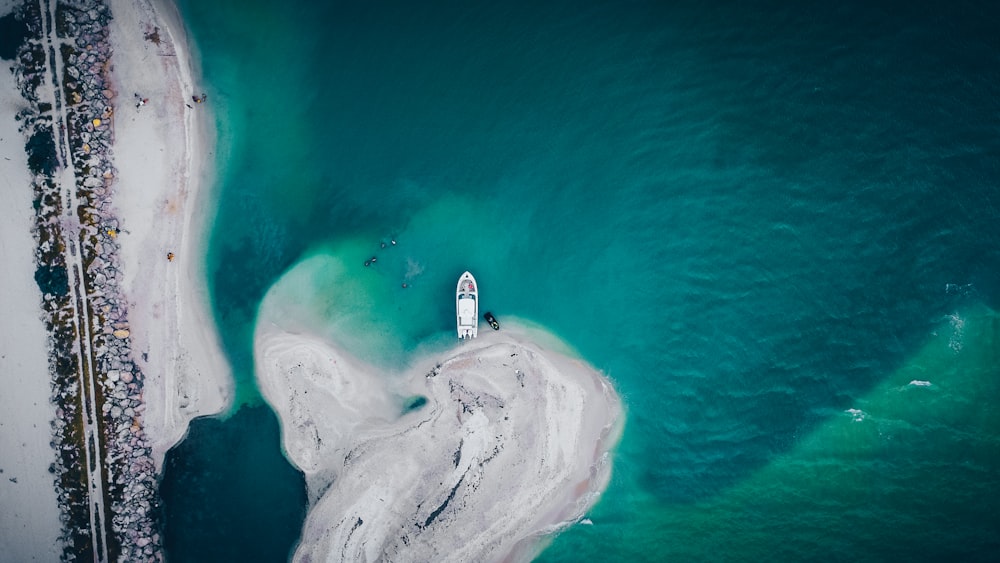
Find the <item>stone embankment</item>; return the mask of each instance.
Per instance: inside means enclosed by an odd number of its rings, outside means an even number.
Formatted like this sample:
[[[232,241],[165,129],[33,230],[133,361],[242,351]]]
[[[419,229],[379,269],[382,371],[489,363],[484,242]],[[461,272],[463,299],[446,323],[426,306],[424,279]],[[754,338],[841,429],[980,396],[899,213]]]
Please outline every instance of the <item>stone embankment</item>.
[[[127,298],[120,289],[123,280],[118,240],[122,226],[115,208],[116,171],[113,162],[115,104],[122,98],[111,88],[110,8],[100,0],[65,1],[29,0],[19,8],[19,16],[30,32],[13,69],[28,107],[18,115],[25,135],[35,199],[36,279],[43,296],[42,307],[50,335],[50,372],[57,418],[52,425],[56,459],[51,468],[61,503],[65,560],[162,560],[155,470],[144,426],[143,374],[135,363],[130,339]]]

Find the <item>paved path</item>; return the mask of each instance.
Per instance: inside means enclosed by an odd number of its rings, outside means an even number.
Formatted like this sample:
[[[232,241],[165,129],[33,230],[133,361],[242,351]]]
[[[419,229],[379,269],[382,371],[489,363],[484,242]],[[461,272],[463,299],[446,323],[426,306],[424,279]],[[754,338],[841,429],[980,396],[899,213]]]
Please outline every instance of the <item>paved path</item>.
[[[102,563],[108,560],[107,549],[111,523],[105,507],[105,473],[102,462],[104,450],[96,397],[97,390],[91,328],[90,307],[87,288],[92,286],[94,280],[88,279],[82,260],[81,245],[85,243],[86,227],[82,227],[73,232],[71,228],[64,229],[67,243],[64,253],[70,280],[69,286],[74,313],[73,323],[79,346],[78,363],[83,414],[85,472],[87,476],[90,516],[89,523],[92,541],[93,561]],[[66,42],[58,36],[52,27],[56,21],[56,0],[39,0],[44,37],[42,41],[47,55],[46,80],[38,92],[40,98],[53,104],[53,127],[60,167],[55,178],[62,191],[64,225],[77,225],[79,221],[78,210],[84,203],[77,199],[77,179],[68,133],[69,109],[62,97],[63,90],[60,78],[64,73],[60,47]]]

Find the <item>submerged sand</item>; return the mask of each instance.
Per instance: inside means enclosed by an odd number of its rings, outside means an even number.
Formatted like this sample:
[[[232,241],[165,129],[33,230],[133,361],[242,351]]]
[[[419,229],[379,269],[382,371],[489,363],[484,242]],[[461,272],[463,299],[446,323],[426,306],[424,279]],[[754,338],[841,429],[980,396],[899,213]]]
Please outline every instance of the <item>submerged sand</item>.
[[[503,332],[484,331],[478,339],[417,361],[404,375],[383,375],[337,346],[298,327],[291,327],[265,304],[256,335],[255,351],[260,389],[281,419],[286,456],[306,474],[311,505],[295,561],[421,560],[448,561],[528,560],[544,546],[547,535],[582,518],[608,483],[610,472],[609,452],[619,437],[622,417],[619,399],[607,378],[581,361],[536,343],[545,335],[505,321]]]

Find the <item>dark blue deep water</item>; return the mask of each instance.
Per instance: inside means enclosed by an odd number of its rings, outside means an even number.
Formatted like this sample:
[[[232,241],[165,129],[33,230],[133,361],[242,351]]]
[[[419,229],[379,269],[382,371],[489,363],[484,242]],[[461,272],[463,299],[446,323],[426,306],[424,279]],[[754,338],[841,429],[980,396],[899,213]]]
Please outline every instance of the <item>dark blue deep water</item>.
[[[206,257],[216,319],[237,378],[239,404],[256,405],[251,340],[257,304],[277,277],[313,252],[336,247],[358,260],[357,278],[375,293],[350,293],[370,318],[349,321],[369,337],[356,352],[370,360],[401,366],[412,349],[451,330],[450,292],[460,271],[473,270],[494,313],[529,318],[558,334],[616,382],[629,415],[609,488],[590,516],[595,525],[572,527],[556,538],[541,560],[991,560],[1000,552],[1000,528],[993,513],[1000,496],[1000,230],[1000,8],[989,2],[306,2],[263,0],[180,1],[201,57],[203,77],[219,126],[217,216]],[[204,516],[167,526],[169,552],[194,553],[207,541],[283,554],[293,547],[295,534],[245,534],[253,484],[206,485],[221,488],[198,499]],[[260,434],[238,414],[224,421],[200,421],[168,459],[168,471],[192,480],[234,462],[218,436],[260,440],[261,455],[281,456],[276,430]],[[302,476],[269,462],[258,469],[277,490],[302,490]],[[302,517],[301,505],[263,515],[279,530],[295,529]],[[191,491],[164,486],[165,507],[178,506]],[[183,533],[184,527],[210,526],[214,537]],[[375,269],[360,265],[371,254],[381,254]],[[317,279],[317,291],[338,291]],[[400,245],[381,251],[390,236]],[[337,307],[324,312],[337,323]]]

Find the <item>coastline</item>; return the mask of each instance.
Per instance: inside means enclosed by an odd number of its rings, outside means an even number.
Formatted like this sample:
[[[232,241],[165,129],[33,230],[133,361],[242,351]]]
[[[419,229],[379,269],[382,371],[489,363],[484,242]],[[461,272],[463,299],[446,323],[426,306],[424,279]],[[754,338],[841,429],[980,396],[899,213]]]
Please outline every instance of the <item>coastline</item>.
[[[164,453],[183,437],[191,418],[219,413],[230,403],[233,385],[210,312],[203,258],[212,207],[207,189],[212,177],[213,120],[209,104],[192,104],[190,98],[195,89],[191,46],[176,6],[168,0],[152,3],[145,0],[111,0],[115,21],[110,39],[115,50],[114,78],[121,105],[116,121],[116,158],[120,187],[116,200],[122,219],[121,253],[126,275],[122,285],[130,301],[133,347],[139,353],[135,360],[146,376],[146,428],[156,469],[161,471]],[[139,108],[125,101],[135,92],[150,101]],[[159,44],[146,39],[153,32],[159,39]]]
[[[19,507],[0,516],[0,535],[8,556],[106,560],[163,560],[162,541],[155,516],[158,504],[157,478],[165,451],[183,435],[191,417],[220,412],[231,396],[232,385],[209,312],[202,254],[209,218],[204,188],[211,180],[212,121],[206,105],[184,104],[193,92],[192,63],[182,22],[173,3],[144,0],[83,0],[69,4],[18,3],[17,10],[27,34],[2,85],[2,183],[11,194],[3,211],[2,256],[5,260],[0,376],[4,383],[0,472],[8,467],[10,487],[0,487],[2,505]],[[139,90],[148,91],[149,103],[137,103]]]
[[[306,476],[311,504],[294,561],[348,560],[407,557],[422,560],[521,561],[537,555],[554,533],[582,519],[610,479],[610,451],[618,441],[624,421],[621,403],[608,379],[581,361],[537,344],[555,337],[508,320],[501,332],[485,331],[475,341],[419,359],[403,376],[379,374],[343,350],[295,325],[264,299],[255,338],[257,381],[265,398],[279,416],[286,455]]]

